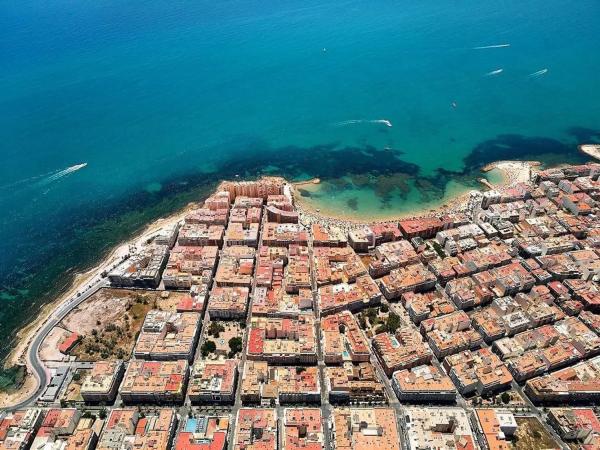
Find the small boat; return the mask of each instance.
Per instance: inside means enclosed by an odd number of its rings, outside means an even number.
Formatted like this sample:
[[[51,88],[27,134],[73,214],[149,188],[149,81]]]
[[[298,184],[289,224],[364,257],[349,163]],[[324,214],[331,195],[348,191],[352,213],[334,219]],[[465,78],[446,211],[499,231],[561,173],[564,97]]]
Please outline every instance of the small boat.
[[[457,104],[454,100],[451,104],[453,108],[457,108]]]

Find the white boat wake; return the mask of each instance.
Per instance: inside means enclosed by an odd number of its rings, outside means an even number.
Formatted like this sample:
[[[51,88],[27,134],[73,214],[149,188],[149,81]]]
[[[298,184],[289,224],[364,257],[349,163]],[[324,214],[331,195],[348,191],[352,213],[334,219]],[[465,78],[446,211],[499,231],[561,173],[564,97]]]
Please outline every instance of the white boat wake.
[[[0,192],[9,191],[9,189],[13,193],[19,192],[28,189],[44,186],[71,174],[87,166],[87,163],[82,163],[67,168],[29,177],[1,186],[0,187]]]
[[[473,50],[482,50],[486,49],[503,48],[509,47],[512,45],[508,43],[504,44],[500,44],[483,46],[473,47]]]
[[[378,120],[373,120],[369,122],[374,123],[380,123],[385,125],[389,127],[392,127],[392,123],[389,120],[385,119],[380,119]]]
[[[384,119],[366,120],[356,119],[354,120],[350,120],[338,122],[333,125],[336,126],[345,126],[355,124],[367,123],[374,124],[382,124],[387,126],[388,127],[392,127],[392,124],[390,120]]]
[[[72,166],[66,168],[58,171],[43,179],[37,184],[41,185],[46,185],[58,180],[75,172],[86,167],[88,163],[83,163]]]
[[[1,186],[0,185],[0,190],[6,190],[10,189],[21,188],[25,185],[30,185],[35,181],[48,176],[52,175],[57,172],[53,171],[45,174],[39,175],[34,176],[23,179]]]
[[[544,69],[537,71],[528,75],[530,77],[535,78],[544,75],[549,71],[547,70],[549,69],[545,68]]]
[[[498,69],[491,71],[485,74],[485,76],[495,76],[501,74],[503,71],[503,69]]]

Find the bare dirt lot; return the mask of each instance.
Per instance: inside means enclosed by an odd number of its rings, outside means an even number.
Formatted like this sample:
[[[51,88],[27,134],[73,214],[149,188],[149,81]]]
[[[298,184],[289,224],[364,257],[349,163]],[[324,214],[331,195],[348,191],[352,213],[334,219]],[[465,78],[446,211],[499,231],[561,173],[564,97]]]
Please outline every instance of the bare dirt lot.
[[[85,369],[78,369],[74,374],[69,384],[65,390],[63,394],[62,399],[68,402],[81,402],[84,400],[81,396],[81,388],[83,381],[86,376],[90,371]]]
[[[55,326],[45,339],[40,349],[40,357],[44,362],[55,361],[64,361],[68,360],[68,356],[61,353],[58,349],[58,347],[65,338],[71,334],[71,332],[59,326]]]
[[[139,331],[147,312],[151,309],[158,309],[174,311],[179,300],[185,295],[184,293],[156,291],[105,288],[99,291],[89,299],[75,309],[61,322],[60,327],[76,332],[82,336],[82,340],[71,352],[78,360],[89,361],[94,361],[102,359],[129,359]]]
[[[533,417],[516,417],[518,427],[513,442],[514,448],[518,450],[536,450],[559,449],[561,448],[554,440],[550,434],[546,430],[537,418]]]

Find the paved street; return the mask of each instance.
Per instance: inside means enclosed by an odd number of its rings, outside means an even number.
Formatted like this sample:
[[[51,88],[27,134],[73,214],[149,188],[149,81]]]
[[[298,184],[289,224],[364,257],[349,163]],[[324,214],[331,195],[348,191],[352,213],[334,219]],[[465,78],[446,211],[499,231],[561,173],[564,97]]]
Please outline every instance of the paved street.
[[[90,286],[78,296],[76,295],[72,297],[62,304],[58,309],[54,311],[38,331],[31,343],[27,352],[27,358],[29,365],[33,370],[37,381],[37,388],[30,396],[19,403],[11,406],[6,410],[13,411],[34,404],[37,398],[45,391],[49,378],[49,372],[39,357],[39,350],[44,340],[48,334],[71,311],[86,300],[101,288],[109,285],[107,279],[99,278],[92,282]]]

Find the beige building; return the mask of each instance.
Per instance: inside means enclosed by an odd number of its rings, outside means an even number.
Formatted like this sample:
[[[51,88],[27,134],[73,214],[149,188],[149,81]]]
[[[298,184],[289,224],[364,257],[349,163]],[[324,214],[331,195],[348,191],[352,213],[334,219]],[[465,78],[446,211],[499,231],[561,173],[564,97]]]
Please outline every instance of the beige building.
[[[80,393],[85,402],[90,403],[98,403],[103,402],[107,403],[112,403],[115,399],[119,385],[123,377],[124,371],[124,363],[119,359],[114,361],[98,361],[93,364],[92,368],[85,376],[81,386]]]

